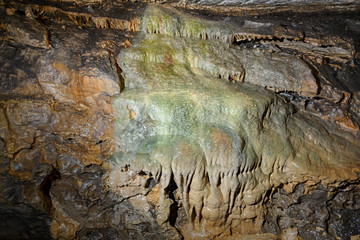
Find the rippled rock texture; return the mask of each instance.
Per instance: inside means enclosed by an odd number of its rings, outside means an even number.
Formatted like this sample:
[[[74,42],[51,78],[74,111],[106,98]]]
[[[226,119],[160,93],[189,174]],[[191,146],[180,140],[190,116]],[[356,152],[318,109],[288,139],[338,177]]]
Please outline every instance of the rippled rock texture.
[[[0,219],[0,239],[306,239],[356,239],[360,234],[359,224],[360,198],[359,182],[360,162],[360,84],[359,45],[360,21],[357,2],[305,3],[280,4],[274,0],[234,6],[231,2],[199,1],[163,2],[159,4],[101,1],[74,2],[70,1],[0,1],[0,84]],[[312,14],[286,12],[297,8],[301,12],[317,12]],[[326,12],[319,12],[319,5],[328,7]]]

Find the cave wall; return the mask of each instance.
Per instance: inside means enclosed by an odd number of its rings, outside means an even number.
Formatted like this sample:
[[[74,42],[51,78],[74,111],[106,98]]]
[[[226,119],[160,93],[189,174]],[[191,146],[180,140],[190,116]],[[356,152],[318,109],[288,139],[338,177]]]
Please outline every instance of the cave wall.
[[[0,140],[1,156],[0,235],[2,239],[176,239],[297,239],[356,239],[360,233],[359,224],[360,113],[359,4],[355,1],[310,2],[306,1],[266,1],[262,2],[190,1],[152,3],[111,1],[0,1],[0,66]]]

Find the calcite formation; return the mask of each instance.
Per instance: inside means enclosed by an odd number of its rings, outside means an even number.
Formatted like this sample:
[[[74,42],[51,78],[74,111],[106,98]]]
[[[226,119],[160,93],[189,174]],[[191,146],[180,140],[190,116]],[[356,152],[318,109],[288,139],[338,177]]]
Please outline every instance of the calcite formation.
[[[142,24],[142,30],[132,47],[122,52],[118,59],[125,81],[125,91],[113,101],[115,120],[114,134],[117,147],[109,180],[109,185],[123,195],[151,194],[152,189],[147,189],[151,180],[158,183],[157,220],[160,224],[172,223],[171,204],[182,205],[186,213],[187,223],[179,228],[184,238],[210,238],[216,236],[225,236],[229,233],[256,233],[261,226],[265,210],[262,205],[272,190],[282,184],[291,186],[304,181],[308,187],[318,182],[329,188],[341,185],[344,180],[356,181],[358,177],[360,151],[357,138],[347,139],[332,131],[327,124],[316,117],[301,113],[283,99],[264,87],[269,87],[278,91],[292,92],[311,97],[319,92],[318,86],[310,68],[302,59],[283,53],[271,53],[263,49],[241,49],[233,46],[231,40],[237,33],[231,29],[212,21],[202,20],[166,8],[148,7],[145,13]],[[131,171],[142,174],[135,178],[127,178]],[[144,192],[132,188],[137,183],[137,189],[143,187]],[[178,196],[172,195],[175,188]]]
[[[360,62],[359,58],[360,6],[357,1],[231,1],[204,0],[174,1],[114,1],[2,0],[0,4],[0,239],[357,239],[360,233],[360,190],[359,185],[360,159]]]

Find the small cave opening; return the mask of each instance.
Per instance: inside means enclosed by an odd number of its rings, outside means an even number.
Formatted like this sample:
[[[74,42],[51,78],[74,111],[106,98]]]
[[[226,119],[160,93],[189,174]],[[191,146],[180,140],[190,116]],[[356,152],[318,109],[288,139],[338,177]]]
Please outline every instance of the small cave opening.
[[[153,189],[157,184],[158,183],[154,180],[155,179],[151,177],[149,178],[148,178],[145,184],[145,188],[149,188],[149,190]]]
[[[173,202],[170,207],[169,222],[171,226],[175,227],[176,221],[178,217],[178,212],[179,206],[178,202],[176,198],[176,192],[178,188],[174,180],[173,176],[172,176],[169,184],[167,188],[166,187],[166,192],[167,192],[169,197]]]
[[[43,203],[43,207],[46,212],[51,213],[52,206],[52,202],[50,194],[50,190],[52,186],[55,181],[61,179],[61,177],[60,173],[57,169],[53,168],[50,174],[45,177],[45,178],[40,185],[39,189],[40,195],[42,198]]]
[[[196,216],[196,211],[194,206],[191,210],[190,216],[191,220],[191,222],[194,222],[196,218],[197,214]],[[201,221],[201,214],[199,217]]]
[[[257,34],[251,35],[237,35],[232,38],[232,45],[241,45],[254,44],[264,42],[272,42],[277,43],[275,42],[293,41],[296,39],[294,38],[289,37],[281,36],[283,37],[275,36],[267,36],[267,37],[256,35]],[[301,41],[300,39],[296,41]]]

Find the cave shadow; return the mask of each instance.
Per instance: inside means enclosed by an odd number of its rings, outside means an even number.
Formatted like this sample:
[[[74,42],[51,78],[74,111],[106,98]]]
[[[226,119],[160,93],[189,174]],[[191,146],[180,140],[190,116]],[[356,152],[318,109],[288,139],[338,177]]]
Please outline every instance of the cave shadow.
[[[24,203],[15,204],[11,205],[2,203],[0,203],[0,239],[3,240],[35,239],[40,240],[45,240],[52,239],[50,232],[50,228],[51,220],[48,214],[42,211],[36,209]]]

